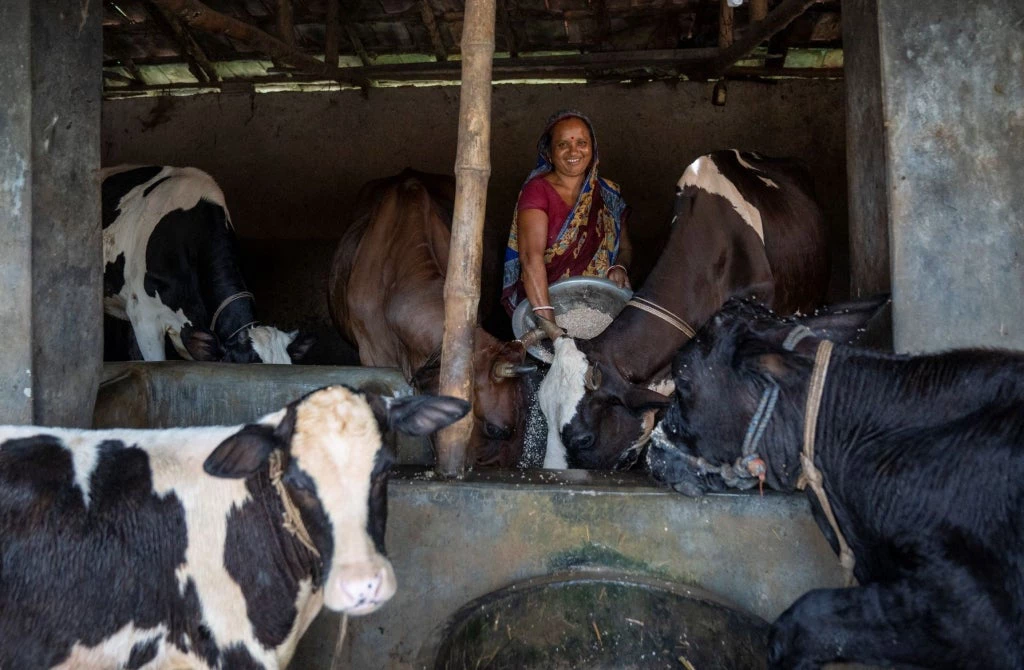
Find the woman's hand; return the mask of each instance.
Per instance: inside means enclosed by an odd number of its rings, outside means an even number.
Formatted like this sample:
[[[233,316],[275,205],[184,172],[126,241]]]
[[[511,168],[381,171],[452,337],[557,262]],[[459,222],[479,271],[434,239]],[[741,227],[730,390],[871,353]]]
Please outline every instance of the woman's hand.
[[[614,282],[620,288],[625,288],[630,289],[632,288],[625,268],[621,265],[613,265],[609,270],[607,274],[607,278]]]

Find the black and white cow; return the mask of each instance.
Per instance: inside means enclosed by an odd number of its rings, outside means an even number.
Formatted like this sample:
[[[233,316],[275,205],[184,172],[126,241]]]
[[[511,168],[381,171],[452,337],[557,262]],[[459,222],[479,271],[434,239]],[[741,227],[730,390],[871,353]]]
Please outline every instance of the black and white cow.
[[[775,318],[757,305],[729,303],[674,359],[675,396],[654,433],[647,458],[653,477],[690,496],[754,483],[757,472],[771,488],[790,492],[806,477],[812,491],[819,472],[827,505],[811,492],[810,503],[817,523],[836,551],[851,557],[858,588],[813,590],[796,601],[771,627],[769,668],[806,670],[837,661],[934,668],[1024,668],[1024,354],[986,350],[960,350],[921,356],[896,355],[836,344],[829,355],[829,340],[847,337],[855,311],[792,321]],[[816,417],[806,437],[807,416]],[[828,519],[827,506],[834,516],[837,532]],[[810,335],[797,325],[811,326]]]
[[[654,388],[668,376],[673,355],[692,333],[732,295],[754,295],[780,313],[807,312],[822,303],[829,279],[829,257],[825,226],[808,169],[799,160],[724,149],[695,159],[678,179],[671,232],[660,257],[645,282],[605,331],[589,341],[564,341],[555,345],[555,360],[540,389],[539,398],[549,431],[545,466],[608,469],[631,464],[654,422],[649,411],[668,403]]]
[[[370,613],[390,598],[397,589],[392,566],[384,554],[387,473],[393,457],[380,436],[388,428],[421,436],[449,424],[468,412],[468,403],[454,398],[421,396],[392,399],[337,386],[320,389],[249,425],[158,430],[80,430],[0,426],[0,666],[4,668],[281,668],[287,665],[299,639],[322,606],[351,614]]]
[[[310,337],[258,324],[254,312],[254,296],[247,290],[240,268],[236,240],[222,191],[210,175],[193,167],[145,166],[118,166],[102,171],[102,214],[104,261],[104,308],[107,315],[130,322],[138,352],[121,354],[153,362],[166,359],[165,336],[179,357],[205,361],[290,363],[302,357],[313,343]]]

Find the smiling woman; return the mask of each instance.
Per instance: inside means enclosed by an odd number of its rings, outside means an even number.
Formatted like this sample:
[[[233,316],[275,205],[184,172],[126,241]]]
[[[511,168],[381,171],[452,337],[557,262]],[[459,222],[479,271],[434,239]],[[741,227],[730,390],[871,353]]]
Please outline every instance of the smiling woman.
[[[621,287],[629,287],[627,268],[630,252],[625,226],[629,210],[616,183],[598,177],[598,152],[592,123],[577,111],[561,111],[550,118],[538,143],[538,163],[521,190],[509,238],[504,267],[502,301],[510,315],[522,298],[528,299],[536,316],[554,320],[555,314],[548,293],[549,284],[561,278],[584,275],[610,278]]]

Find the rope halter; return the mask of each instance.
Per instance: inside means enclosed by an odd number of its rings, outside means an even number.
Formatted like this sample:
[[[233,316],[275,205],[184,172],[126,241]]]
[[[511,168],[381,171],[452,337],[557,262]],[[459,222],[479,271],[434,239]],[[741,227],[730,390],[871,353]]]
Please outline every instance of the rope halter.
[[[282,516],[282,526],[313,554],[320,560],[320,553],[316,548],[302,520],[299,509],[290,496],[282,480],[284,472],[282,461],[282,452],[274,449],[269,456],[270,476],[270,481],[282,502],[284,509]]]
[[[248,291],[242,291],[229,296],[222,301],[215,311],[211,320],[209,329],[215,332],[215,326],[219,316],[228,305],[238,299],[247,298],[255,302],[254,294]],[[238,329],[230,336],[225,339],[230,339],[242,329]],[[247,324],[244,328],[253,324]]]
[[[633,307],[651,314],[668,323],[686,335],[689,340],[695,338],[695,330],[685,321],[670,311],[651,301],[635,296],[633,296],[626,304],[627,307]]]

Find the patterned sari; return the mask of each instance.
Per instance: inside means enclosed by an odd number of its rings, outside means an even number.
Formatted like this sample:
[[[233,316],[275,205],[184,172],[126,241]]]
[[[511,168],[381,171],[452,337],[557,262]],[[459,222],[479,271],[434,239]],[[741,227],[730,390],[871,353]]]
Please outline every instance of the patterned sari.
[[[538,164],[524,182],[524,186],[536,177],[552,171],[554,167],[548,158],[548,133],[557,122],[572,117],[578,117],[587,124],[591,134],[593,154],[592,164],[580,194],[568,217],[562,223],[555,242],[545,250],[544,259],[549,285],[562,278],[585,275],[605,277],[618,256],[622,225],[628,213],[628,207],[622,198],[617,184],[598,176],[598,155],[596,137],[591,122],[579,112],[566,111],[555,114],[549,121],[538,143]],[[526,297],[521,278],[521,266],[518,248],[518,200],[505,255],[501,301],[509,315],[513,312],[517,304]]]

